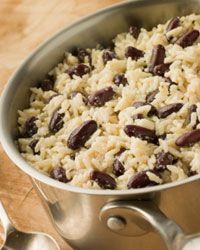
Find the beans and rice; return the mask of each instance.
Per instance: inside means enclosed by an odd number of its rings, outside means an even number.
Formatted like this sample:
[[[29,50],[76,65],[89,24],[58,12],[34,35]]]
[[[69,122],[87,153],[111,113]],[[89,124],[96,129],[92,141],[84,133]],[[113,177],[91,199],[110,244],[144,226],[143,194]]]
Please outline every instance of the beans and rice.
[[[98,189],[125,189],[146,187],[183,179],[200,172],[200,45],[200,15],[193,14],[185,17],[174,17],[165,24],[160,24],[149,31],[132,25],[128,32],[117,35],[111,47],[103,50],[101,46],[91,49],[78,48],[72,53],[67,52],[63,61],[50,71],[46,78],[35,87],[31,88],[30,107],[19,112],[18,122],[20,135],[18,140],[19,150],[26,161],[33,167],[59,181],[80,187]]]

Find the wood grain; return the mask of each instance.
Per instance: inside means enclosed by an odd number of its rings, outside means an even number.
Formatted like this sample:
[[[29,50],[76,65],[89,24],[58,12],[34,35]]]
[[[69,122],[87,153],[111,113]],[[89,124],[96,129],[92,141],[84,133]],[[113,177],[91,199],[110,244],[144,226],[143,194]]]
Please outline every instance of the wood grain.
[[[66,0],[1,0],[0,3],[0,93],[13,72],[25,57],[37,46],[55,32],[77,20],[79,18],[99,9],[121,1],[117,0]],[[46,215],[39,199],[35,191],[32,186],[30,179],[11,162],[0,146],[0,198],[3,202],[14,224],[21,230],[34,231],[43,231],[48,233],[56,238],[62,250],[67,250],[71,249],[52,228],[51,224]]]

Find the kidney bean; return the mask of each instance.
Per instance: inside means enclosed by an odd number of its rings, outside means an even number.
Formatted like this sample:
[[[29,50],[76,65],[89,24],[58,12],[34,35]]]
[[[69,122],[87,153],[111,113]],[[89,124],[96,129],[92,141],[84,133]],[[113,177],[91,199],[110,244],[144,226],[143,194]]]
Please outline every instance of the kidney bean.
[[[147,115],[149,117],[154,116],[152,115],[157,115],[157,110],[152,104],[144,102],[135,102],[134,104],[133,102],[133,107],[138,108],[142,106],[149,105],[150,105],[151,108],[150,109]]]
[[[117,159],[115,159],[113,163],[113,171],[112,171],[115,176],[118,177],[124,174],[125,170],[125,169],[122,163]]]
[[[194,114],[197,110],[197,106],[198,105],[194,104],[190,106],[189,111],[189,123],[191,120],[191,116],[193,112]],[[199,120],[197,116],[196,121],[196,122],[194,126],[193,125],[193,129],[197,129],[196,128],[199,123]]]
[[[127,77],[126,79],[125,74],[121,73],[120,74],[116,74],[114,77],[113,81],[115,85],[119,86],[121,83],[124,87],[125,86],[128,84]]]
[[[102,189],[115,189],[116,187],[116,182],[114,178],[107,174],[99,171],[92,171],[90,175],[91,180],[95,181]]]
[[[133,120],[139,119],[143,119],[144,117],[144,115],[140,113],[138,114],[136,114],[132,116]]]
[[[197,171],[190,170],[188,174],[188,177],[190,177],[194,176],[198,174]]]
[[[193,31],[189,31],[184,34],[179,38],[178,39],[176,42],[176,44],[180,45],[183,48],[193,45],[193,44],[197,39],[199,36],[199,31],[197,30],[191,30]]]
[[[159,153],[155,155],[156,157],[156,161],[154,169],[157,171],[163,171],[165,170],[167,165],[171,165],[175,163],[176,163],[177,160],[171,153],[162,151],[162,152]]]
[[[130,46],[128,46],[125,50],[125,56],[126,58],[131,57],[132,60],[137,60],[142,57],[144,56],[144,52],[134,47]]]
[[[136,26],[130,26],[129,31],[130,34],[136,39],[137,39],[141,31],[140,28],[139,28]]]
[[[75,160],[76,157],[75,154],[70,154],[70,158],[71,160]]]
[[[182,147],[192,146],[194,144],[200,141],[200,129],[196,129],[194,130],[193,130],[189,132],[187,132],[179,137],[178,138],[175,143],[177,146]]]
[[[164,133],[160,135],[158,135],[158,139],[165,140],[167,136],[167,135],[168,134]]]
[[[147,115],[149,117],[156,115],[157,115],[157,110],[152,104],[148,104],[152,107],[151,108]]]
[[[135,137],[139,138],[143,140],[145,140],[151,143],[155,143],[154,144],[158,142],[158,138],[155,132],[155,130],[151,130],[144,127],[139,126],[135,125],[126,125],[124,129],[124,132],[130,137]]]
[[[128,189],[135,188],[142,188],[144,187],[157,185],[159,184],[155,182],[150,180],[147,174],[147,171],[141,171],[143,172],[139,172],[132,176],[129,181],[127,185]]]
[[[192,105],[191,105],[189,109],[190,111],[190,113],[196,112],[197,110],[197,106],[198,105],[194,104]]]
[[[73,75],[76,75],[81,77],[86,74],[90,73],[90,67],[86,66],[88,65],[82,64],[78,64],[66,70],[66,74],[67,72],[72,79]]]
[[[68,180],[66,176],[66,172],[64,168],[62,167],[55,167],[57,168],[53,168],[50,173],[50,177],[61,182],[66,183],[70,181],[71,180]]]
[[[115,57],[116,59],[116,55],[115,52],[108,49],[107,49],[105,50],[104,51],[102,56],[103,60],[103,61],[105,65],[108,61],[112,61]]]
[[[31,137],[35,134],[37,133],[38,129],[37,124],[36,126],[35,121],[38,119],[34,116],[31,117],[26,120],[26,121],[24,125],[25,135],[26,136]]]
[[[159,92],[159,90],[157,89],[153,91],[148,93],[146,97],[146,102],[149,103],[153,102],[156,96]]]
[[[94,106],[99,107],[103,106],[104,104],[112,99],[115,93],[112,87],[107,87],[102,89],[101,89],[97,91],[93,94],[88,97],[88,102],[89,100],[90,105]]]
[[[39,87],[44,91],[48,91],[53,90],[54,86],[54,81],[51,79],[45,79],[39,83]]]
[[[73,91],[70,96],[72,99],[78,94],[81,94],[82,95],[82,99],[85,104],[89,103],[88,102],[88,98],[86,93],[81,91]]]
[[[35,148],[37,144],[39,141],[39,139],[33,139],[29,144],[29,146],[32,150],[34,154],[37,154],[37,151],[36,153]]]
[[[97,125],[96,121],[92,120],[87,120],[89,121],[86,121],[79,127],[74,130],[70,135],[67,142],[68,147],[73,150],[78,149],[83,146],[86,142],[92,135],[97,129]]]
[[[125,151],[126,151],[126,148],[122,147],[121,147],[119,151],[120,152],[118,152],[113,156],[118,157]]]
[[[179,17],[175,17],[171,19],[166,28],[166,32],[168,32],[180,26],[180,21]]]
[[[152,51],[151,60],[150,58],[149,72],[154,73],[154,67],[156,66],[164,63],[165,54],[165,50],[164,46],[159,44],[159,45],[154,46],[153,50]]]
[[[170,104],[163,107],[158,110],[158,117],[161,118],[165,118],[171,114],[175,112],[178,112],[183,106],[183,104],[181,103],[172,103],[174,104]]]
[[[91,58],[91,55],[90,54],[86,49],[82,48],[77,48],[75,52],[75,57],[76,55],[80,63],[84,63],[85,59],[85,57],[88,57],[90,62]]]
[[[57,109],[56,111],[54,111],[50,120],[48,127],[50,132],[55,133],[56,133],[63,127],[64,123],[63,119],[65,115],[64,113],[59,113]]]
[[[169,72],[169,70],[171,63],[164,63],[162,64],[156,65],[153,70],[153,72],[155,75],[164,76],[164,75],[168,70]]]

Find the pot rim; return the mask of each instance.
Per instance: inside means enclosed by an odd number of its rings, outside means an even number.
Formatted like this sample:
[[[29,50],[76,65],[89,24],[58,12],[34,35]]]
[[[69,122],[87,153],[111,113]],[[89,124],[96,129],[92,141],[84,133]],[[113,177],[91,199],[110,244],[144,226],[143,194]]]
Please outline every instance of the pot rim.
[[[189,177],[185,179],[169,183],[156,186],[149,187],[136,189],[122,190],[115,190],[91,189],[74,186],[67,183],[63,183],[55,180],[44,174],[40,172],[27,163],[20,154],[15,145],[14,141],[9,134],[7,129],[7,125],[4,118],[6,115],[6,100],[12,86],[12,84],[19,72],[26,67],[26,64],[31,61],[35,54],[38,54],[41,50],[64,32],[66,32],[83,21],[91,18],[96,15],[100,15],[104,13],[124,5],[128,5],[132,2],[143,4],[148,2],[148,0],[135,0],[131,1],[130,1],[115,4],[102,9],[91,14],[81,18],[77,21],[66,27],[62,29],[57,32],[35,49],[33,51],[21,64],[14,72],[8,81],[1,95],[0,102],[0,141],[4,150],[11,160],[24,172],[33,178],[53,187],[72,192],[85,194],[98,195],[112,196],[131,195],[148,194],[146,193],[156,192],[186,184],[199,179],[200,175],[198,174],[192,177]],[[161,2],[170,2],[167,0],[165,0]],[[161,0],[154,0],[155,3]]]

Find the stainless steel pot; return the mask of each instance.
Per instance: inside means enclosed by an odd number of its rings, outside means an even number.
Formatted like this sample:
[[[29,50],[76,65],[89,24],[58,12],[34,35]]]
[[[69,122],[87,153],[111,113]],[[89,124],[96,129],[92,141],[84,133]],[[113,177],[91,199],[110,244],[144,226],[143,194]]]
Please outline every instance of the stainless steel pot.
[[[77,46],[86,47],[91,47],[100,42],[106,45],[117,33],[127,30],[130,24],[134,23],[148,28],[158,23],[162,23],[173,16],[188,14],[192,12],[199,13],[200,0],[138,0],[129,1],[110,7],[85,18],[56,34],[31,54],[11,78],[2,95],[0,106],[0,137],[2,145],[9,156],[22,170],[32,177],[34,184],[39,192],[56,229],[71,246],[76,249],[93,250],[123,250],[155,250],[174,249],[195,250],[200,249],[200,235],[186,236],[190,234],[195,234],[200,231],[200,197],[199,192],[200,184],[199,175],[174,183],[142,189],[123,191],[99,190],[91,190],[83,189],[58,182],[40,173],[31,167],[23,160],[16,147],[14,142],[17,135],[17,110],[26,107],[29,93],[29,89],[32,84],[43,77],[50,69],[60,61],[65,50],[70,50]]]

